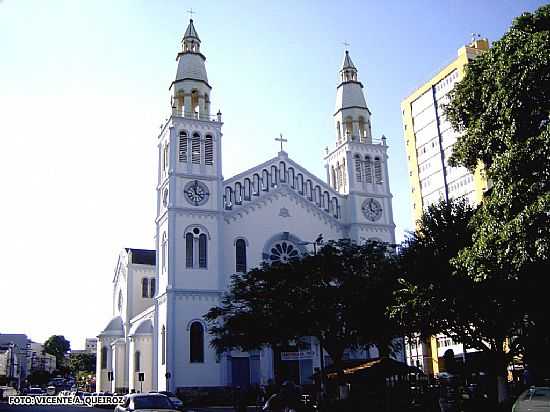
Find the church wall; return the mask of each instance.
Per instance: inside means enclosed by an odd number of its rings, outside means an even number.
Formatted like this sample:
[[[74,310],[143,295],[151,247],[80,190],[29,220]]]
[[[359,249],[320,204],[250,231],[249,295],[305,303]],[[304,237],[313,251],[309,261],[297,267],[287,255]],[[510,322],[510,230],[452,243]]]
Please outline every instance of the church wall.
[[[130,319],[142,312],[146,309],[154,304],[153,298],[142,298],[142,280],[145,276],[149,279],[156,277],[156,269],[154,266],[135,264],[133,264],[128,267],[129,278],[130,282],[129,287],[129,301],[130,299],[128,314],[128,318]],[[158,283],[156,287],[158,291]]]
[[[228,281],[231,274],[235,273],[235,242],[237,238],[241,237],[247,240],[247,269],[259,266],[263,259],[262,254],[266,245],[272,236],[284,232],[288,232],[304,241],[312,242],[322,233],[324,240],[339,239],[345,236],[339,226],[331,219],[327,217],[314,206],[306,207],[292,195],[281,193],[256,207],[254,211],[240,213],[234,218],[228,217],[224,226],[224,266]],[[309,245],[304,247],[313,253],[313,247]]]
[[[206,332],[207,326],[203,319],[203,315],[207,313],[210,308],[218,304],[218,297],[214,294],[206,294],[187,292],[176,292],[174,300],[175,310],[178,315],[174,322],[173,338],[174,346],[171,350],[173,354],[173,390],[182,387],[213,386],[224,386],[222,375],[222,365],[214,350],[210,345],[210,341]],[[198,321],[202,323],[205,331],[204,342],[204,363],[190,363],[190,326],[193,321]]]
[[[174,245],[176,249],[171,260],[173,264],[174,287],[178,289],[193,289],[214,290],[218,290],[218,272],[220,272],[217,249],[217,242],[221,235],[219,233],[216,216],[203,214],[190,215],[183,212],[176,215],[174,235],[175,240]],[[207,268],[187,268],[186,263],[185,234],[197,227],[200,231],[207,234]]]
[[[152,366],[153,362],[153,341],[152,336],[135,336],[130,338],[129,363],[129,386],[130,392],[133,388],[137,391],[148,392],[153,390],[153,370]],[[140,353],[139,370],[136,369],[135,360],[136,359],[135,354],[137,350]],[[144,380],[142,384],[139,380],[138,372],[144,373]]]
[[[155,353],[156,359],[157,371],[157,386],[158,390],[167,390],[165,374],[168,371],[166,361],[162,362],[162,331],[163,327],[167,329],[167,297],[165,293],[159,299],[156,314],[156,321],[157,321],[155,329],[157,346],[156,355]]]

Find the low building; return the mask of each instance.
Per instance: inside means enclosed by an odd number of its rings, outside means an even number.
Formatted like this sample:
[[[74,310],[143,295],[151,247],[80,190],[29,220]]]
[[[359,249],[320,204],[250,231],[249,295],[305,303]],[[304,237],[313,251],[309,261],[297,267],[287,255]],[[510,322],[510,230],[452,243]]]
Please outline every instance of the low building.
[[[28,338],[26,334],[0,334],[0,346],[4,347],[6,346],[13,345],[17,364],[18,387],[19,387],[19,383],[23,383],[26,379],[28,375],[28,360],[31,351],[30,346],[31,341]]]
[[[19,371],[20,371],[17,354],[17,349],[16,345],[12,343],[6,344],[0,344],[0,384],[4,385],[5,384],[10,385],[15,387],[19,387]]]
[[[43,345],[35,342],[30,343],[31,350],[31,354],[28,361],[29,361],[28,369],[31,373],[37,371],[44,371],[49,373],[53,373],[56,369],[56,356],[44,352]]]

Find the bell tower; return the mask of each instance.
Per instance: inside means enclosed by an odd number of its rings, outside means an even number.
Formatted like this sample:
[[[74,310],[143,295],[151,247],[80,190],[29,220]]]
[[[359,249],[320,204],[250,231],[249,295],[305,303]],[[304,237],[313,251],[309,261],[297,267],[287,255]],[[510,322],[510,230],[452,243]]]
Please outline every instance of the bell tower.
[[[201,40],[191,19],[181,42],[181,50],[177,55],[177,69],[175,78],[170,87],[171,95],[171,116],[162,127],[158,142],[158,157],[157,208],[156,227],[158,292],[157,296],[158,314],[156,331],[157,353],[158,388],[173,390],[180,386],[191,386],[192,382],[205,386],[217,385],[220,374],[213,368],[193,378],[193,369],[208,370],[198,363],[190,365],[189,344],[189,329],[193,330],[205,339],[206,328],[202,323],[202,316],[213,304],[212,300],[224,286],[221,276],[220,237],[222,202],[222,166],[221,161],[222,121],[220,111],[212,117],[210,99],[212,88],[209,84],[205,65],[206,57],[201,51]],[[215,354],[206,348],[200,359],[204,362],[216,364]]]
[[[335,147],[331,150],[327,149],[325,158],[328,184],[340,194],[348,196],[345,214],[350,224],[351,238],[358,240],[362,238],[375,238],[370,234],[361,235],[362,225],[381,226],[382,230],[391,232],[391,241],[394,241],[393,226],[394,228],[387,164],[387,149],[386,138],[373,139],[371,127],[371,113],[367,105],[362,84],[358,79],[358,71],[351,59],[349,52],[346,49],[339,73],[339,81],[336,92],[336,106],[333,116],[336,129]],[[386,241],[389,236],[384,236]]]

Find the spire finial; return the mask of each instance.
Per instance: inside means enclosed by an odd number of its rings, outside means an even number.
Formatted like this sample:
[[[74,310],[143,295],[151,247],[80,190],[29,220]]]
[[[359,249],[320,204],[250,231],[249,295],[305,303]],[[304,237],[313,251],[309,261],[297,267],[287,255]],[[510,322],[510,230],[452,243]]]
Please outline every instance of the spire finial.
[[[193,14],[196,14],[191,7],[188,11],[187,9],[187,12],[190,16],[190,22],[193,22]]]

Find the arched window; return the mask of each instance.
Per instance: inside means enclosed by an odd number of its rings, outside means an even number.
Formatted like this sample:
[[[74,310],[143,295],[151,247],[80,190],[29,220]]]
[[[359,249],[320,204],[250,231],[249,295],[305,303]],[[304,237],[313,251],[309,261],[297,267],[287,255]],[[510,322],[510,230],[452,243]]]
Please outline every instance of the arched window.
[[[358,182],[362,182],[362,163],[359,155],[356,155],[355,158],[355,163],[356,179]]]
[[[363,117],[361,116],[360,115],[358,122],[358,126],[359,132],[360,142],[365,143],[366,143],[366,138],[365,121]]]
[[[188,268],[192,268],[193,266],[194,259],[193,258],[193,251],[194,253],[193,242],[194,242],[193,235],[192,233],[188,233],[185,235],[186,245],[186,267]]]
[[[163,324],[161,331],[161,363],[163,366],[166,362],[166,330],[164,325]]]
[[[306,185],[306,195],[308,199],[308,200],[312,201],[313,199],[313,193],[312,182],[309,180],[307,180]]]
[[[180,131],[179,136],[179,161],[182,162],[187,162],[188,160],[188,136],[186,131]]]
[[[294,168],[290,167],[288,169],[288,180],[292,189],[294,189],[296,188],[295,175]]]
[[[169,148],[168,144],[165,144],[163,148],[163,170],[166,171],[168,167],[169,161]]]
[[[336,179],[336,175],[334,166],[332,166],[331,169],[331,175],[332,187],[336,189],[337,182]]]
[[[315,194],[316,202],[317,206],[321,207],[322,205],[321,190],[320,186],[316,186],[315,189]]]
[[[332,200],[332,207],[331,205],[333,215],[335,218],[339,218],[339,212],[338,199],[335,197],[333,197]]]
[[[236,182],[235,185],[235,204],[237,205],[241,205],[242,203],[242,185],[240,182]]]
[[[156,280],[155,278],[151,278],[149,281],[149,297],[152,298],[155,296],[156,290]]]
[[[233,205],[234,200],[233,197],[233,191],[231,187],[227,186],[225,189],[225,209],[227,210],[231,210]]]
[[[352,119],[351,117],[347,117],[345,120],[345,136],[346,140],[351,138],[353,134],[353,124]]]
[[[260,191],[260,178],[258,174],[254,174],[253,177],[252,183],[253,189],[253,194],[256,196],[258,196]]]
[[[140,353],[139,351],[135,351],[134,356],[134,368],[135,372],[140,372],[141,368],[140,367]]]
[[[213,139],[211,135],[206,135],[205,140],[205,164],[208,165],[213,165]]]
[[[340,123],[338,120],[336,125],[337,131],[337,139],[339,143],[341,139],[341,130]]]
[[[272,165],[271,168],[271,186],[273,187],[277,186],[278,180],[278,172],[277,167],[276,165]]]
[[[300,195],[303,195],[304,193],[303,180],[303,176],[300,172],[297,177],[297,188]]]
[[[147,278],[143,278],[142,281],[142,296],[143,298],[147,298],[148,297],[149,287],[149,279]]]
[[[279,164],[279,181],[282,182],[286,182],[286,172],[287,168],[286,167],[286,163],[285,163],[281,161]]]
[[[190,363],[204,363],[204,328],[200,322],[192,322],[190,329]]]
[[[365,182],[370,183],[374,182],[373,181],[372,166],[372,162],[370,157],[366,155],[364,166],[364,170]]]
[[[330,207],[330,197],[328,192],[326,190],[323,194],[323,209],[324,207],[325,211],[329,211]]]
[[[162,260],[162,271],[164,272],[166,271],[167,251],[167,237],[166,232],[164,232],[162,238],[161,258]]]
[[[108,354],[108,348],[104,346],[101,349],[101,369],[107,369],[107,364],[108,358],[107,360]]]
[[[336,165],[336,190],[338,190],[342,187],[343,181],[343,179],[341,166],[338,161]]]
[[[265,169],[263,169],[262,172],[262,190],[264,191],[268,191],[269,189],[269,172]]]
[[[195,164],[200,164],[201,156],[201,147],[200,136],[198,133],[194,133],[192,138],[191,145],[191,155],[192,163]]]
[[[199,268],[207,268],[207,235],[203,233],[199,235]]]
[[[249,178],[245,178],[244,183],[244,192],[243,199],[246,201],[250,201],[251,199],[251,182]]]
[[[342,188],[346,188],[345,187],[347,183],[346,172],[346,161],[347,160],[343,159],[341,167],[342,179]]]
[[[236,272],[238,272],[245,273],[247,269],[246,254],[246,243],[244,239],[238,239],[235,243],[236,266]]]
[[[381,162],[380,158],[376,157],[374,160],[375,176],[376,185],[377,184],[382,184],[382,173]]]

